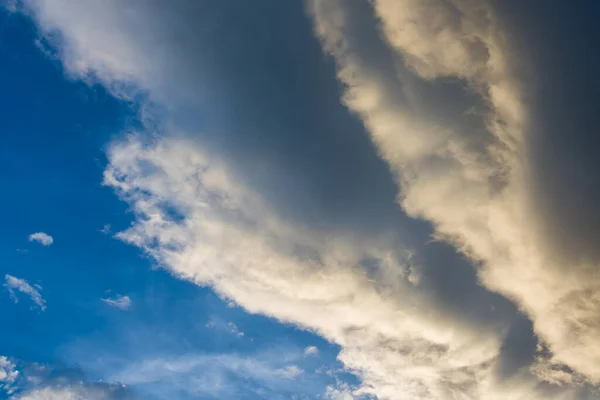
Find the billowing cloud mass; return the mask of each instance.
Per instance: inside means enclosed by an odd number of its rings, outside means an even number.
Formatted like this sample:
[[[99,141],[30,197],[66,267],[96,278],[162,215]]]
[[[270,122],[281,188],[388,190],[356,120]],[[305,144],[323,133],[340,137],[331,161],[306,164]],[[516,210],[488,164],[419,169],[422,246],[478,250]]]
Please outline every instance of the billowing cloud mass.
[[[16,304],[19,300],[17,292],[27,295],[35,305],[43,311],[46,309],[46,302],[40,293],[41,289],[40,285],[31,286],[26,280],[18,278],[6,273],[4,286],[8,291],[11,297]]]
[[[35,232],[37,233],[30,234],[28,238],[30,242],[37,242],[43,245],[44,246],[50,246],[53,242],[53,237],[43,232]]]
[[[381,1],[375,2],[375,10],[391,56],[403,60],[395,68],[394,84],[379,82],[380,73],[355,41],[360,32],[352,7],[334,2],[315,2],[313,6],[317,30],[326,50],[336,57],[339,67],[339,77],[346,86],[345,103],[362,118],[383,156],[395,172],[402,189],[400,203],[408,214],[431,221],[440,237],[452,243],[479,265],[480,278],[487,287],[512,299],[531,316],[537,334],[551,350],[554,361],[584,374],[594,382],[600,379],[600,353],[592,349],[600,334],[600,326],[597,322],[598,303],[598,281],[590,261],[562,253],[561,242],[550,248],[551,236],[540,228],[539,209],[530,182],[532,171],[528,157],[532,125],[526,99],[531,88],[523,78],[528,72],[520,69],[520,53],[511,48],[492,7],[483,2],[459,1]],[[456,126],[438,123],[427,118],[430,106],[426,94],[418,88],[449,77],[459,79],[463,85],[479,93],[481,126],[471,126],[467,118],[459,119]],[[575,379],[571,374],[555,371],[569,381]],[[542,378],[554,379],[544,374],[554,374],[544,369]],[[414,91],[423,97],[416,100]]]
[[[129,296],[117,294],[113,297],[109,297],[100,299],[106,304],[107,304],[112,307],[118,308],[122,310],[126,310],[130,308],[132,304],[132,302]]]
[[[142,107],[145,132],[132,132],[109,147],[104,182],[132,207],[136,223],[116,236],[140,248],[177,276],[208,287],[246,309],[306,328],[341,346],[339,359],[362,380],[359,388],[331,388],[328,397],[342,399],[371,395],[381,399],[566,399],[598,398],[593,385],[600,381],[599,318],[600,307],[596,219],[595,204],[577,190],[595,186],[584,172],[590,163],[562,170],[542,153],[546,149],[568,167],[575,154],[563,160],[556,146],[564,141],[542,110],[547,103],[560,111],[560,93],[551,93],[552,72],[543,72],[544,46],[535,57],[536,36],[525,37],[536,13],[519,12],[489,0],[315,0],[308,3],[310,19],[294,20],[279,2],[271,2],[268,14],[259,6],[232,2],[220,9],[196,2],[74,2],[63,0],[29,0],[24,3],[45,36],[57,46],[66,70],[75,77],[101,82],[119,96],[129,96],[132,87],[142,91],[161,112]],[[342,84],[341,102],[363,125],[373,144],[361,140],[352,122],[334,123],[349,117],[329,102],[338,89],[318,80],[329,73]],[[335,60],[335,69],[293,57],[319,48]],[[314,47],[293,48],[297,37],[315,32]],[[324,90],[314,99],[302,90]],[[260,28],[250,20],[267,14]],[[220,35],[227,41],[219,47],[212,38]],[[392,175],[378,164],[377,155],[384,161]],[[289,41],[262,42],[288,36]],[[275,76],[264,70],[279,68]]]

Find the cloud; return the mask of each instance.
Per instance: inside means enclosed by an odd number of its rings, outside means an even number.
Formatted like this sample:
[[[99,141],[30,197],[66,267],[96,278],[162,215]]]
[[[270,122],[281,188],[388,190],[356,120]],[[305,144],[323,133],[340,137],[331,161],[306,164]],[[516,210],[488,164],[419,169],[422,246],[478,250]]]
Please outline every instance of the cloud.
[[[509,26],[489,3],[468,1],[392,1],[380,0],[373,3],[389,55],[395,62],[392,74],[372,61],[370,53],[360,46],[361,27],[351,5],[343,2],[314,1],[312,7],[317,32],[326,51],[335,57],[338,64],[338,77],[345,85],[344,103],[360,116],[376,144],[394,172],[401,187],[400,204],[409,215],[431,221],[438,237],[451,243],[479,266],[479,278],[489,288],[515,301],[532,319],[536,334],[549,346],[553,366],[571,368],[586,375],[591,382],[599,382],[599,353],[594,345],[600,335],[600,325],[596,324],[598,281],[588,261],[566,257],[564,242],[548,246],[551,230],[537,229],[544,217],[530,181],[533,171],[529,159],[531,138],[538,135],[531,130],[531,107],[525,98],[532,98],[532,81],[525,78],[531,72],[523,63],[527,55],[512,46],[502,28]],[[464,87],[480,96],[470,103],[480,123],[473,125],[467,107],[462,114],[447,122],[448,115],[433,109],[437,96],[448,92],[448,77],[456,79]]]
[[[92,400],[98,400],[103,399],[106,397],[96,394],[87,393],[83,390],[80,390],[76,388],[52,388],[49,387],[41,389],[36,389],[26,393],[18,395],[13,398],[16,400],[76,400],[84,398]]]
[[[283,378],[288,379],[294,379],[299,376],[303,374],[304,372],[302,369],[295,365],[289,365],[276,371],[276,373],[280,374]]]
[[[352,393],[352,389],[344,385],[340,387],[335,387],[331,386],[327,388],[326,394],[326,399],[335,400],[354,400],[356,397]]]
[[[5,392],[8,395],[10,395],[17,389],[15,385],[19,376],[19,373],[14,363],[4,356],[0,356],[0,390]]]
[[[39,285],[35,285],[36,287],[31,286],[26,280],[17,278],[6,273],[4,286],[9,292],[11,297],[16,304],[18,301],[18,297],[16,292],[20,292],[29,296],[33,303],[43,311],[45,311],[46,307],[46,302],[43,298],[40,292],[41,288]]]
[[[304,349],[304,355],[308,357],[309,356],[317,356],[319,353],[319,349],[315,346],[309,346]]]
[[[99,383],[91,384],[73,383],[68,385],[50,386],[29,390],[15,395],[10,398],[13,400],[79,400],[83,399],[90,400],[116,400],[135,399],[123,385]]]
[[[230,332],[234,334],[239,337],[243,337],[245,335],[244,332],[240,331],[236,325],[232,322],[230,322],[227,324],[230,330]]]
[[[282,365],[281,354],[276,355],[267,353],[254,355],[228,354],[198,354],[190,353],[180,356],[170,356],[150,357],[120,366],[113,373],[113,378],[148,391],[158,398],[172,398],[175,394],[202,397],[208,396],[222,398],[286,398],[286,394],[298,396],[317,393],[319,384],[314,382],[312,376],[304,376],[304,371],[295,364]],[[304,379],[301,383],[295,380]],[[299,384],[305,385],[302,389]]]
[[[360,389],[331,391],[342,396],[375,395],[382,399],[527,398],[578,398],[578,385],[567,384],[572,369],[594,381],[598,375],[597,279],[591,241],[559,235],[562,220],[544,216],[556,203],[540,209],[535,202],[548,192],[545,184],[529,181],[544,169],[532,161],[532,137],[532,86],[525,54],[517,47],[505,15],[483,0],[313,1],[309,9],[324,50],[335,58],[345,106],[361,120],[399,188],[397,208],[393,202],[395,187],[357,131],[326,119],[330,109],[337,119],[343,114],[326,101],[330,93],[321,93],[298,105],[289,100],[329,85],[327,79],[304,80],[298,70],[318,69],[305,55],[312,47],[294,41],[303,26],[273,2],[267,14],[257,5],[217,9],[199,7],[196,2],[177,1],[173,7],[162,7],[160,2],[70,2],[62,0],[31,0],[27,3],[42,32],[55,38],[66,70],[76,77],[100,81],[117,95],[126,96],[133,85],[169,111],[164,124],[153,124],[152,117],[144,116],[148,128],[169,131],[162,140],[136,135],[112,145],[104,181],[132,206],[137,222],[117,237],[144,250],[177,276],[211,288],[250,312],[260,313],[304,327],[341,346],[340,360],[363,379]],[[510,353],[509,327],[518,319],[517,308],[526,313],[540,342],[527,329],[520,332],[533,343],[531,366],[526,359],[508,374],[499,373]],[[264,38],[285,37],[285,55],[273,61],[270,53],[279,43],[262,45]],[[261,34],[249,37],[242,26],[264,14],[268,20],[256,26]],[[287,59],[294,61],[274,74],[264,72]],[[572,257],[579,242],[587,257],[582,261]],[[227,45],[216,44],[217,31],[232,39]],[[467,256],[477,273],[453,249]],[[563,388],[539,381],[564,382]],[[435,243],[419,243],[432,234]],[[489,292],[501,293],[515,305]]]
[[[100,300],[112,307],[118,308],[122,310],[127,310],[131,307],[132,303],[132,302],[129,296],[117,294],[115,296],[106,298],[103,298]]]
[[[82,371],[76,368],[57,368],[49,364],[29,363],[21,361],[16,363],[5,357],[0,355],[0,390],[4,390],[7,399],[16,400],[60,400],[71,399],[76,400],[80,399],[99,400],[132,400],[136,397],[126,386],[117,383],[93,382],[86,381]]]
[[[503,398],[512,392],[545,398],[534,382],[495,388],[493,380],[493,365],[500,351],[501,335],[483,327],[478,330],[436,309],[429,294],[414,284],[404,259],[385,237],[373,241],[366,238],[359,240],[340,234],[332,235],[289,224],[272,213],[261,202],[260,197],[235,179],[219,161],[188,142],[177,138],[144,145],[134,136],[127,141],[116,143],[109,150],[110,165],[105,172],[105,184],[114,187],[121,197],[130,203],[137,216],[137,222],[128,230],[118,234],[119,238],[140,247],[178,275],[202,285],[209,284],[224,297],[231,298],[251,312],[264,314],[309,328],[342,346],[340,361],[363,377],[363,386],[356,394],[375,394],[381,398],[398,398],[398,393],[425,398],[431,393],[439,399],[456,390],[467,392],[484,390],[488,398]],[[370,259],[373,266],[367,275],[360,265]]]
[[[35,232],[37,233],[30,234],[29,237],[29,241],[32,242],[37,242],[43,245],[44,246],[50,246],[53,242],[53,237],[43,232]]]

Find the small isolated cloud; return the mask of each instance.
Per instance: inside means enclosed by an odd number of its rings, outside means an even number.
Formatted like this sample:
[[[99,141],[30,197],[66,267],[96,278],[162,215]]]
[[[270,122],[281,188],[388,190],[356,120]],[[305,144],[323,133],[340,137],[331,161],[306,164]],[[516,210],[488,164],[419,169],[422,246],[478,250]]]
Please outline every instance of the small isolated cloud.
[[[117,295],[111,298],[102,298],[101,300],[105,303],[112,307],[114,307],[118,308],[122,310],[126,310],[130,308],[132,303],[132,302],[129,296],[125,296],[117,294]]]
[[[283,368],[282,368],[277,371],[283,378],[290,379],[294,379],[299,376],[303,374],[304,371],[302,369],[295,365],[289,365]]]
[[[98,230],[102,233],[105,234],[109,234],[111,231],[111,225],[109,224],[105,224],[102,229]]]
[[[215,322],[211,320],[212,321],[207,322],[205,326],[208,328],[213,328],[217,325],[216,324]]]
[[[245,335],[244,332],[240,331],[237,326],[233,322],[229,322],[228,325],[229,328],[231,333],[237,335],[235,336],[241,337]]]
[[[16,383],[19,373],[16,368],[16,365],[12,362],[5,356],[0,356],[0,393],[4,392],[9,395],[13,393],[16,389],[15,383]]]
[[[304,354],[306,357],[318,355],[319,351],[317,347],[315,346],[309,346],[304,349]]]
[[[16,304],[19,300],[16,292],[20,292],[25,294],[29,296],[32,301],[43,311],[46,309],[45,301],[42,296],[40,292],[43,288],[39,285],[35,285],[35,287],[29,284],[26,280],[17,278],[13,276],[7,274],[5,277],[5,281],[4,285],[8,290],[12,299]]]
[[[29,241],[32,242],[37,242],[43,245],[44,246],[49,246],[54,243],[53,242],[53,237],[44,232],[35,232],[37,233],[30,234],[29,237]]]

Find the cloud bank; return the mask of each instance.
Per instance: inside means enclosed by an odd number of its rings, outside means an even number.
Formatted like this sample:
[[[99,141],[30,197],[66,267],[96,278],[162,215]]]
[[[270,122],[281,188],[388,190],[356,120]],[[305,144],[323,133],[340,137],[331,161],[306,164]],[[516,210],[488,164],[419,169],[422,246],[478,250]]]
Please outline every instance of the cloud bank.
[[[577,202],[578,192],[594,182],[572,167],[557,179],[569,187],[551,183],[547,171],[561,172],[538,149],[553,149],[562,137],[559,131],[539,132],[552,119],[539,110],[545,98],[559,98],[539,91],[546,78],[527,51],[537,43],[520,38],[533,18],[490,1],[446,0],[311,1],[308,6],[312,22],[298,23],[280,4],[267,12],[260,6],[210,6],[178,0],[169,7],[158,1],[137,3],[30,0],[23,3],[47,38],[55,41],[66,70],[75,77],[102,82],[119,96],[128,97],[132,86],[146,93],[152,101],[164,108],[163,123],[154,125],[154,116],[143,115],[149,133],[136,132],[110,146],[104,182],[130,204],[137,222],[117,237],[139,247],[179,277],[207,286],[246,309],[306,328],[341,346],[340,360],[363,380],[359,390],[331,389],[330,398],[370,395],[383,399],[578,399],[596,396],[589,387],[600,380],[600,355],[595,344],[600,336],[597,255],[592,239],[596,221],[572,210],[578,204],[590,209],[592,202]],[[276,108],[296,97],[311,96],[288,84],[295,78],[308,82],[297,66],[305,62],[282,50],[283,57],[270,59],[273,49],[291,48],[300,31],[308,38],[313,27],[324,52],[335,60],[337,79],[343,84],[342,103],[363,123],[376,151],[357,136],[330,133],[352,131],[351,124],[317,129],[328,119],[308,101],[300,107]],[[265,14],[265,23],[252,35],[243,27]],[[390,182],[372,155],[380,155],[392,173]],[[391,207],[386,196],[397,188],[397,205]],[[299,133],[293,128],[304,121],[317,121]],[[290,38],[290,43],[267,42],[274,36]],[[285,79],[263,74],[274,67]],[[273,81],[284,84],[284,92],[271,87]],[[568,222],[569,217],[581,222],[581,230]],[[257,61],[245,49],[247,45],[258,54]],[[225,44],[213,39],[223,34]]]

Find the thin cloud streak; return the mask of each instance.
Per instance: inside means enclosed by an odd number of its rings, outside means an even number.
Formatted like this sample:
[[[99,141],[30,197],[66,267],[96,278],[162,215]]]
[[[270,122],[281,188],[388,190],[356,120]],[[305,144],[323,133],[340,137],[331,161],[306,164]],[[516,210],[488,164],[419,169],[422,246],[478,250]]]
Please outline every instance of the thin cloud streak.
[[[116,295],[112,297],[102,298],[101,301],[110,306],[113,307],[123,310],[127,310],[132,307],[132,302],[129,296],[117,294],[118,295]]]
[[[42,288],[38,285],[33,286],[29,284],[26,280],[18,278],[8,274],[5,274],[5,282],[3,286],[8,290],[11,297],[16,304],[19,301],[17,293],[18,292],[22,293],[28,296],[35,305],[42,311],[46,311],[46,301],[42,296],[40,292]]]

